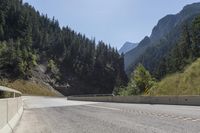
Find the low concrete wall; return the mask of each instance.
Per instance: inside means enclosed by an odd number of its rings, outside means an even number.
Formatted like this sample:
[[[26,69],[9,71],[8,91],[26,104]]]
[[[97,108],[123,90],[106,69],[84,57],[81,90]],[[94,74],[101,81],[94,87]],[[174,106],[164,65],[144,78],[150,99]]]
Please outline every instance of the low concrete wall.
[[[19,120],[23,112],[23,108],[22,101],[21,97],[16,97],[16,98],[0,99],[0,133],[11,133],[13,129]]]
[[[190,105],[199,106],[200,104],[200,96],[109,96],[91,97],[83,97],[79,96],[77,97],[73,96],[69,96],[68,99],[69,100],[87,101],[104,102],[113,102],[126,103],[130,103],[147,104],[162,104],[179,105]]]
[[[7,123],[8,122],[7,117],[8,114],[6,113],[8,112],[7,109],[7,100],[0,100],[0,129],[2,129]]]

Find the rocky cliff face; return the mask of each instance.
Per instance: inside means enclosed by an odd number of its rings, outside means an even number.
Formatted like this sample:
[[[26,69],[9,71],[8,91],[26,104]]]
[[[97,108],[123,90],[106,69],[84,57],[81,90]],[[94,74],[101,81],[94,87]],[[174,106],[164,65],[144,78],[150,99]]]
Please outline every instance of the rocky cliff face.
[[[165,55],[173,46],[170,46],[175,42],[178,40],[182,29],[181,28],[184,24],[189,23],[191,23],[194,18],[199,15],[200,15],[200,3],[195,3],[190,5],[186,5],[180,12],[174,15],[168,15],[159,20],[157,24],[153,29],[151,34],[150,37],[146,37],[139,43],[137,47],[126,53],[124,57],[125,63],[125,69],[127,73],[130,73],[139,62],[146,64],[151,65],[151,60],[150,60],[144,63],[143,61],[144,61],[146,57],[147,54],[149,58],[155,56],[155,52],[160,53],[158,54],[156,59],[159,60],[159,58]],[[151,48],[155,48],[157,49],[153,51],[148,49]],[[152,69],[148,66],[145,66],[150,68],[148,69]],[[166,49],[163,51],[164,47]],[[150,67],[154,67],[153,65]]]
[[[124,53],[124,54],[138,46],[138,43],[135,43],[127,42],[120,48],[119,52],[120,54]]]

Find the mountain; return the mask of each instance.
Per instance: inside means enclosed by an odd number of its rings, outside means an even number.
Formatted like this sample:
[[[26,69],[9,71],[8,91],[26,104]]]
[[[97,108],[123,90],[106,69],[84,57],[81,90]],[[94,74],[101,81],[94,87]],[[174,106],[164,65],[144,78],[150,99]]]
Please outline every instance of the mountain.
[[[200,31],[200,16],[196,16],[191,23],[187,23],[183,25],[180,33],[180,37],[173,46],[167,53],[166,56],[160,58],[159,61],[151,60],[151,63],[158,63],[153,65],[155,71],[153,76],[144,68],[142,64],[138,65],[131,76],[129,81],[128,86],[119,89],[115,89],[115,94],[126,95],[134,95],[139,93],[143,93],[151,95],[198,95],[200,91],[199,90],[200,82],[199,84],[200,75],[199,77],[200,70],[199,72],[200,62],[200,37],[199,39]],[[147,57],[152,57],[153,52],[157,53],[160,50],[158,46],[157,49],[150,47],[146,49],[146,53],[143,56],[142,60],[144,60],[143,65],[149,60],[151,59]],[[141,44],[149,44],[150,38],[146,37]],[[165,53],[166,48],[161,51]],[[163,40],[161,44],[165,44]],[[156,51],[150,51],[154,49]],[[157,77],[156,81],[154,77]],[[153,58],[156,59],[157,57]]]
[[[137,65],[138,63],[142,63],[150,72],[154,74],[157,68],[157,66],[163,57],[165,57],[169,52],[175,45],[178,40],[180,39],[180,35],[182,30],[182,27],[186,24],[192,23],[192,22],[196,16],[197,17],[200,13],[200,3],[196,3],[188,5],[187,5],[178,13],[174,15],[168,15],[158,21],[158,24],[154,27],[150,36],[151,37],[146,37],[139,43],[137,47],[128,52],[124,55],[126,73],[130,74],[134,69]]]
[[[138,43],[135,43],[127,42],[120,48],[119,52],[120,54],[124,53],[124,54],[133,49],[136,47],[137,47]]]
[[[124,59],[118,52],[116,49],[109,46],[102,41],[95,43],[97,41],[89,39],[84,35],[77,32],[68,27],[60,27],[58,21],[53,18],[51,19],[46,15],[41,14],[28,4],[21,1],[23,0],[1,0],[0,5],[0,80],[8,79],[11,83],[16,80],[32,80],[35,84],[42,82],[58,90],[66,95],[88,94],[97,93],[112,93],[114,87],[126,84],[127,79],[124,70]],[[28,89],[23,91],[27,93]]]

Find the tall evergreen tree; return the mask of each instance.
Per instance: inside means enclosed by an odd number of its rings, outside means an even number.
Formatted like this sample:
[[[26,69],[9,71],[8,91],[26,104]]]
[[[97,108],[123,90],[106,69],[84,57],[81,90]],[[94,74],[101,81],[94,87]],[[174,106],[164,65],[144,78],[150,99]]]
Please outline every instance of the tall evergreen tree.
[[[32,7],[26,3],[22,4],[22,0],[2,0],[0,3],[0,44],[3,46],[0,46],[0,76],[5,74],[7,78],[28,78],[32,76],[32,71],[35,70],[38,64],[47,65],[45,64],[50,64],[46,73],[56,80],[57,83],[67,84],[69,81],[67,75],[76,76],[76,78],[89,85],[91,89],[78,90],[77,92],[86,93],[111,93],[115,86],[126,84],[126,75],[123,69],[123,57],[118,54],[117,50],[109,46],[102,41],[96,44],[94,39],[89,39],[83,35],[72,30],[68,27],[60,28],[58,21],[54,18],[50,19],[45,15],[41,15]]]

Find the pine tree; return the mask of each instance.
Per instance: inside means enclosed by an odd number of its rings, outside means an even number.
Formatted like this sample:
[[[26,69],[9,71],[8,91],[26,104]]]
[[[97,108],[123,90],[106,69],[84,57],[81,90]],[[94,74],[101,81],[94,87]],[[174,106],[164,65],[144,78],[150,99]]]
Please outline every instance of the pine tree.
[[[11,75],[11,77],[19,78],[30,77],[32,72],[38,64],[48,61],[51,67],[50,75],[52,74],[54,79],[55,77],[58,82],[66,82],[66,75],[70,74],[77,77],[80,80],[90,85],[94,89],[81,90],[82,93],[111,93],[115,86],[118,86],[126,83],[127,78],[123,66],[123,58],[118,54],[117,50],[100,41],[96,46],[95,39],[89,39],[85,36],[72,30],[68,27],[60,28],[57,20],[48,18],[47,15],[42,15],[32,7],[26,3],[23,3],[22,0],[1,0],[0,5],[0,68],[5,75]],[[54,60],[53,64],[51,60]]]
[[[192,28],[192,41],[193,39],[192,46],[192,52],[194,56],[195,57],[199,57],[200,55],[200,17],[198,17],[193,21]]]
[[[134,75],[134,79],[133,79],[135,83],[138,88],[140,93],[145,92],[143,91],[147,91],[148,88],[149,90],[151,86],[150,82],[152,81],[152,78],[149,72],[145,69],[143,65],[139,64],[135,70],[133,74]]]

